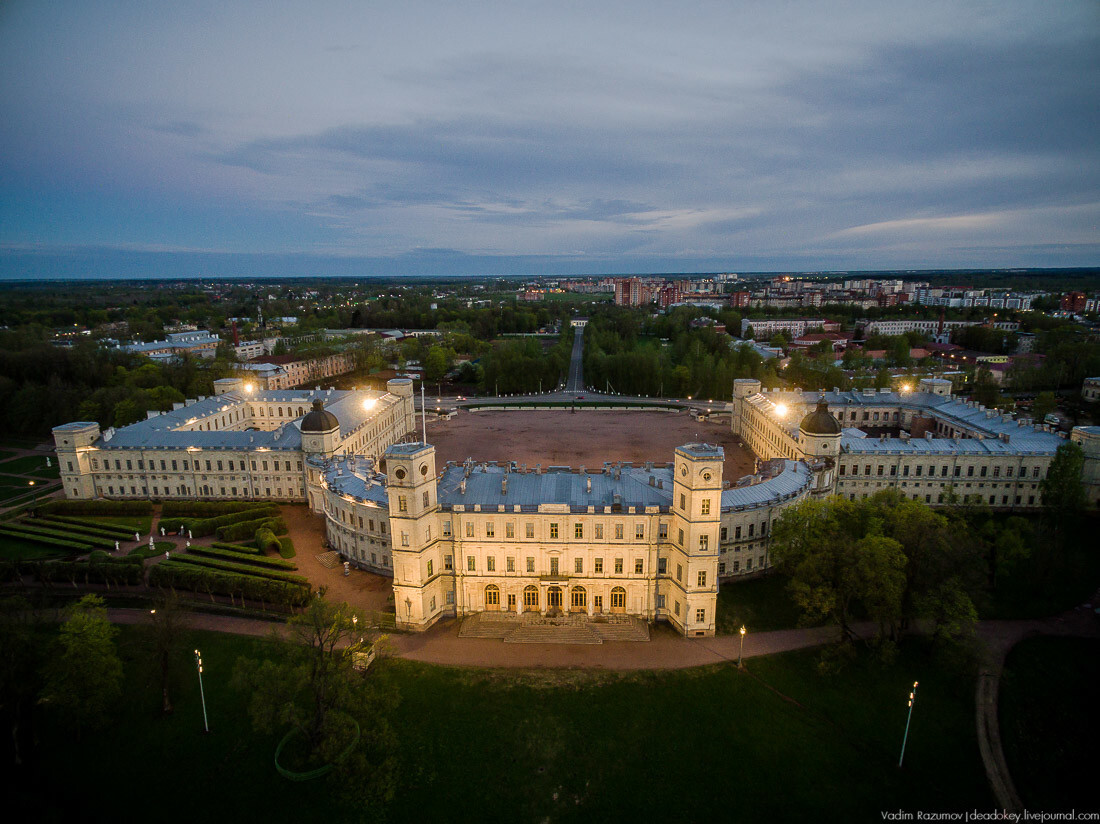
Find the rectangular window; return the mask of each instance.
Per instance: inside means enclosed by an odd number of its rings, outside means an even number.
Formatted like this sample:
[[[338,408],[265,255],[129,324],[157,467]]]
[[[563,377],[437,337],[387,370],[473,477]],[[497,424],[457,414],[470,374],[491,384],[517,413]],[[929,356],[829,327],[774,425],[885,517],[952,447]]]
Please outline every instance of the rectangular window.
[[[577,539],[583,539],[583,525],[580,523],[575,523],[574,528],[574,537]]]
[[[725,562],[719,562],[718,567],[718,575],[724,575],[726,570],[726,566]]]
[[[486,559],[487,563],[487,571],[491,572],[495,571],[495,556],[490,556]]]
[[[614,564],[614,570],[615,574],[620,575],[623,573],[623,558],[616,558]]]
[[[451,555],[444,555],[444,569],[448,571],[452,570],[453,566],[453,559]]]
[[[408,512],[407,501],[407,497],[403,495],[398,496],[399,512]]]
[[[657,608],[665,608],[665,595],[659,594],[657,597]]]
[[[659,524],[659,539],[667,539],[668,535],[668,524],[663,522]]]
[[[474,524],[471,522],[467,522],[465,526],[466,526],[466,537],[470,538],[474,538]]]
[[[475,560],[475,556],[468,556],[467,561],[467,567],[468,571],[475,571],[476,569]]]
[[[728,531],[726,527],[720,527],[720,542],[725,542],[728,538]]]
[[[987,466],[983,464],[980,468],[980,477],[986,477],[987,475]]]
[[[558,524],[556,523],[550,523],[550,533],[549,537],[552,539],[556,539],[559,537]]]
[[[658,558],[658,574],[662,575],[667,574],[667,558]]]
[[[636,575],[642,575],[644,570],[644,563],[642,559],[635,559],[635,566],[634,571]]]
[[[754,530],[755,524],[750,523],[748,526],[748,537],[751,538],[754,536]]]
[[[594,559],[594,573],[603,573],[603,557],[599,557]]]
[[[877,470],[877,475],[881,477],[884,473],[884,466],[882,465],[878,465]]]
[[[534,523],[527,523],[525,526],[525,537],[529,539],[534,539]]]
[[[737,526],[736,528],[735,526],[735,540],[740,540],[741,538],[741,532],[742,528],[741,526]]]
[[[683,569],[681,564],[677,564],[676,571],[676,580],[682,582],[683,578]]]
[[[615,540],[622,540],[624,536],[624,528],[622,523],[616,523],[615,526]]]
[[[506,572],[515,572],[515,561],[514,557],[506,557]]]
[[[446,591],[445,600],[448,605],[452,605],[454,602],[454,594],[453,590]]]
[[[428,559],[427,564],[427,576],[430,578],[433,574],[433,561]]]
[[[514,522],[506,522],[506,538],[511,539],[515,539],[515,526]]]
[[[709,498],[705,498],[701,500],[701,515],[709,515],[711,502]]]
[[[680,493],[680,509],[685,511],[686,507],[686,497],[684,493]]]
[[[604,536],[604,531],[602,522],[595,525],[595,540],[602,540]]]
[[[526,571],[529,573],[535,573],[535,561],[534,557],[526,557]]]
[[[908,477],[910,473],[910,469],[909,465],[905,465],[902,469],[902,476],[904,477]]]
[[[678,600],[674,602],[674,612],[676,616],[680,615],[681,604]]]
[[[553,556],[550,560],[550,574],[553,576],[559,576],[559,558]]]
[[[699,571],[697,577],[697,586],[704,587],[708,584],[706,584],[707,575],[706,571]]]
[[[709,535],[699,535],[699,549],[705,551],[709,549]]]
[[[401,546],[409,546],[409,534],[406,532],[401,532]]]
[[[705,623],[705,609],[700,608],[696,610],[696,623]]]
[[[432,596],[430,603],[430,608],[433,613],[436,609],[436,597]]]
[[[583,574],[583,558],[574,558],[574,570],[576,574]]]
[[[451,537],[451,523],[448,519],[442,522],[442,533],[444,537]]]
[[[430,504],[429,503],[430,499],[429,494],[426,490],[422,496],[422,504],[424,508],[428,508]],[[289,471],[289,462],[287,467]]]
[[[493,522],[489,521],[490,522],[486,522],[485,529],[485,533],[487,538],[491,538],[495,537],[495,526]]]
[[[640,523],[635,524],[635,540],[644,540],[644,524]]]

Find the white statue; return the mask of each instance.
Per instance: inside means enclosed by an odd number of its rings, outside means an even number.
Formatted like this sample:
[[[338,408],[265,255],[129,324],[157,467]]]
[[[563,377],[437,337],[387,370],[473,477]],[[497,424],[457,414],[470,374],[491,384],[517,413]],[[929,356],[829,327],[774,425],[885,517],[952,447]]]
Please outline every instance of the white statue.
[[[189,528],[188,530],[188,539],[193,539],[193,535],[191,530]]]
[[[162,537],[165,537],[165,529],[162,525],[160,528],[160,532]]]
[[[46,468],[50,468],[52,465],[50,457],[47,456],[46,461]]]
[[[140,536],[138,532],[134,532],[134,538],[135,542],[140,542]]]
[[[121,551],[120,550],[120,543],[117,539],[115,542],[115,552]]]
[[[150,548],[154,548],[154,538],[152,534],[150,534],[149,539],[149,544]]]
[[[186,547],[189,548],[191,547],[191,543],[189,539],[188,541],[184,542],[186,543]]]

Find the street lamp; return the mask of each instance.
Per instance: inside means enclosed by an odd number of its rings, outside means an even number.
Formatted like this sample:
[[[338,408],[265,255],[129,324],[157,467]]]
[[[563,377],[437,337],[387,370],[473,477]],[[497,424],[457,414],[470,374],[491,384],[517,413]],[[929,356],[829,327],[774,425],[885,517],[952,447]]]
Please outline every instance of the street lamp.
[[[209,734],[209,729],[207,713],[206,709],[202,675],[203,671],[201,654],[199,650],[195,648],[194,654],[200,688],[200,694],[203,712],[204,724],[204,731]]]
[[[915,681],[911,692],[909,695],[908,708],[908,716],[899,759],[898,766],[900,769],[902,767],[913,708],[915,702],[915,698],[919,682]]]
[[[742,661],[743,657],[743,645],[746,632],[746,628],[743,624],[739,630],[740,634],[740,644],[738,664],[738,669],[743,671],[743,665]]]

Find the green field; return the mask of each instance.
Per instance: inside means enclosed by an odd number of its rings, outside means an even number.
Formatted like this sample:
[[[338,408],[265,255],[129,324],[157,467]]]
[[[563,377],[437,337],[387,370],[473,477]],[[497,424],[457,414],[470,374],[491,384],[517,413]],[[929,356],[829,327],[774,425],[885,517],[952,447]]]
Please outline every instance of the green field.
[[[1000,725],[1006,759],[1017,790],[1027,808],[1051,811],[1066,809],[1100,809],[1100,785],[1096,783],[1095,752],[1100,729],[1100,705],[1097,701],[1097,686],[1100,682],[1100,639],[1046,637],[1023,640],[1009,653],[1000,690]]]
[[[72,553],[59,548],[20,540],[9,535],[1,535],[0,540],[0,561],[6,561],[25,560],[29,561],[72,557]]]
[[[58,463],[55,456],[50,455],[51,467],[46,467],[46,455],[34,455],[21,457],[0,463],[0,472],[18,474],[33,474],[38,477],[46,477],[55,478],[59,477]]]
[[[112,516],[100,516],[96,515],[78,516],[90,521],[112,526],[120,526],[131,532],[138,532],[143,535],[147,535],[151,527],[153,515]],[[159,529],[157,535],[159,538]]]
[[[192,633],[181,646],[174,715],[161,717],[156,670],[147,629],[124,627],[120,638],[128,675],[118,717],[104,730],[77,740],[45,719],[35,773],[17,782],[15,821],[24,805],[37,820],[63,821],[79,810],[116,808],[124,819],[193,820],[197,804],[221,820],[265,821],[349,820],[356,811],[370,820],[403,821],[807,821],[877,821],[880,809],[992,809],[975,742],[972,677],[939,669],[919,646],[905,646],[892,666],[861,659],[835,677],[816,674],[817,653],[796,653],[754,660],[748,674],[728,665],[675,672],[612,673],[569,670],[518,672],[435,667],[398,660],[382,661],[368,675],[393,684],[402,700],[394,715],[399,775],[394,800],[382,810],[342,807],[327,781],[292,783],[278,776],[271,765],[277,736],[254,736],[246,717],[247,698],[226,686],[237,655],[260,652],[263,641],[210,633]],[[896,767],[911,680],[923,684],[904,771]],[[188,652],[201,648],[211,735],[202,735],[197,679]]]

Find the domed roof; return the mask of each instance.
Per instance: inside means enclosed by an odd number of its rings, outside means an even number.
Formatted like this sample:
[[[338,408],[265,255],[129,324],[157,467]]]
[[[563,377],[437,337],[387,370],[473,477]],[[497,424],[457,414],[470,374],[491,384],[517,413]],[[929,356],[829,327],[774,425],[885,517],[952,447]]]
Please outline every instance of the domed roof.
[[[312,410],[303,417],[300,426],[301,432],[326,432],[339,427],[339,422],[335,415],[324,409],[324,402],[320,399],[315,399],[312,404]]]
[[[800,430],[810,435],[837,435],[841,433],[841,426],[834,416],[829,412],[827,404],[823,396],[819,401],[815,410],[803,418],[800,425]]]

